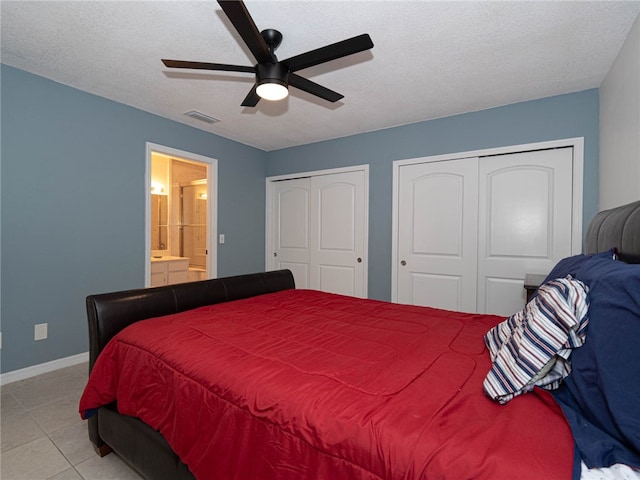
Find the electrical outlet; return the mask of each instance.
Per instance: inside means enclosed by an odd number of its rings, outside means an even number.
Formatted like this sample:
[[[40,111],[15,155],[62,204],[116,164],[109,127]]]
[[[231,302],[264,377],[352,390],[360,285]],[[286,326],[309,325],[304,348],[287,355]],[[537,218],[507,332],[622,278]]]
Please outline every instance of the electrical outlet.
[[[37,341],[45,339],[48,337],[48,324],[46,323],[41,323],[43,324],[38,324],[34,325],[34,340]]]

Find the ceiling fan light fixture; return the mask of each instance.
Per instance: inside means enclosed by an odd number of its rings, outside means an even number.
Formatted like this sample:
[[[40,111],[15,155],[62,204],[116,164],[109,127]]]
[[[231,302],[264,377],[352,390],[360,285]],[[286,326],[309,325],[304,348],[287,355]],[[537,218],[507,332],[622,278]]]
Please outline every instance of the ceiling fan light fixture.
[[[263,99],[271,101],[275,101],[285,99],[288,95],[288,89],[284,82],[279,82],[272,80],[268,80],[263,83],[259,84],[256,89],[256,93]]]
[[[288,80],[289,72],[284,66],[279,63],[264,63],[256,65],[256,91],[257,95],[266,100],[275,101],[283,99],[288,96]]]

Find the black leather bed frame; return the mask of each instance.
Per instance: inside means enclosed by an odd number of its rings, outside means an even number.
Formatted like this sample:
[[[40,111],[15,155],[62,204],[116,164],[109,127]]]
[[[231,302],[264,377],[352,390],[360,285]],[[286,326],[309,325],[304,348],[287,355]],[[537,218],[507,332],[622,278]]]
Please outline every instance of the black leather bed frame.
[[[293,276],[289,270],[275,271],[160,287],[141,289],[90,296],[86,299],[89,327],[90,349],[90,369],[104,346],[116,333],[136,321],[179,312],[201,306],[240,299],[281,290],[295,288]],[[89,437],[97,452],[102,456],[113,450],[145,478],[151,480],[171,480],[194,479],[193,475],[174,453],[161,435],[137,419],[118,414],[113,405],[102,409],[89,420]],[[640,258],[640,200],[627,205],[598,213],[589,225],[584,247],[584,253],[597,253],[616,247],[621,256],[631,260]]]
[[[90,339],[89,366],[91,370],[100,352],[113,336],[128,325],[141,320],[175,313],[207,305],[241,299],[282,290],[295,288],[293,276],[289,269],[158,287],[87,296],[86,302]],[[181,462],[161,435],[138,419],[118,414],[115,404],[100,410],[88,420],[89,437],[97,452],[102,456],[114,451],[144,477],[150,480],[178,480],[194,478],[185,464]]]

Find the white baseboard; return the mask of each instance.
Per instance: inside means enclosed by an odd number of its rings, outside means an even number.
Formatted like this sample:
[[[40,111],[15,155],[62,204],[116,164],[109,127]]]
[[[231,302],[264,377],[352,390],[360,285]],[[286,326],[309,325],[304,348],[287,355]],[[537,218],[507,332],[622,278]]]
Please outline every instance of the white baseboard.
[[[89,361],[89,353],[86,352],[75,355],[28,367],[21,369],[5,373],[0,375],[0,385],[4,385],[60,369],[84,363]]]

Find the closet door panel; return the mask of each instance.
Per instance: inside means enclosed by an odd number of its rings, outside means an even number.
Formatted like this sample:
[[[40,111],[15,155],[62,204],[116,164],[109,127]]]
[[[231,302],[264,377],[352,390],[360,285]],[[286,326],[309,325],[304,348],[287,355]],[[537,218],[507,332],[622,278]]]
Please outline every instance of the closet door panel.
[[[333,265],[329,264],[315,266],[317,278],[317,289],[324,292],[337,293],[343,295],[363,297],[360,295],[356,295],[357,284],[355,276],[355,268],[348,266]]]
[[[410,272],[409,285],[411,289],[410,296],[413,305],[428,306],[450,310],[461,310],[463,281],[462,275],[431,274],[418,272]]]
[[[310,242],[309,236],[310,216],[310,194],[311,182],[309,177],[278,182],[274,182],[272,194],[272,256],[273,254],[272,265],[274,269],[290,269],[294,277],[296,288],[309,288],[309,280]]]
[[[364,170],[326,175],[314,176],[311,181],[311,190],[312,194],[311,209],[313,216],[310,230],[311,246],[310,277],[311,287],[328,292],[360,297],[366,296],[364,285],[365,237],[365,203]]]
[[[489,256],[518,257],[549,257],[552,240],[550,236],[552,230],[549,224],[549,214],[553,208],[553,197],[550,193],[553,187],[554,173],[553,168],[527,165],[515,165],[502,168],[487,174],[485,191],[488,196],[486,200],[487,244],[487,252]],[[484,168],[492,168],[488,165],[483,165]]]
[[[476,302],[477,186],[477,158],[407,165],[399,168],[398,227],[398,302],[403,303],[464,311],[475,311]]]
[[[413,191],[412,206],[413,215],[412,219],[413,225],[411,233],[411,253],[444,257],[448,256],[458,258],[462,256],[463,235],[464,199],[464,177],[458,174],[442,173],[433,173],[421,177],[414,180],[412,186]]]
[[[573,148],[561,148],[487,157],[480,160],[478,269],[478,312],[510,315],[521,309],[525,301],[524,276],[528,273],[548,273],[561,258],[571,255],[572,223],[572,180]]]

